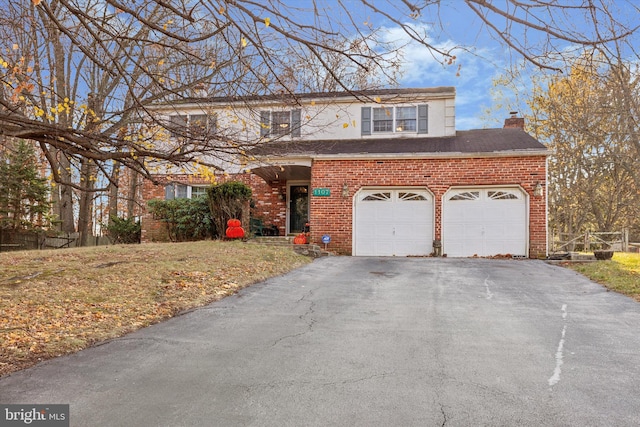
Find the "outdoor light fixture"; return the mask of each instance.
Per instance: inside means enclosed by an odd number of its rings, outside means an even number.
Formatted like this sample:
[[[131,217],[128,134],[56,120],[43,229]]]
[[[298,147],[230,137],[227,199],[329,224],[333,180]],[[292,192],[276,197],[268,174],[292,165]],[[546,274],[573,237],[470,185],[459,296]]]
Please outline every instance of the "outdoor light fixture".
[[[347,184],[348,183],[344,183],[342,189],[342,197],[348,197],[349,195],[349,190]]]
[[[540,182],[537,182],[534,188],[533,196],[540,197],[543,195],[543,188]]]

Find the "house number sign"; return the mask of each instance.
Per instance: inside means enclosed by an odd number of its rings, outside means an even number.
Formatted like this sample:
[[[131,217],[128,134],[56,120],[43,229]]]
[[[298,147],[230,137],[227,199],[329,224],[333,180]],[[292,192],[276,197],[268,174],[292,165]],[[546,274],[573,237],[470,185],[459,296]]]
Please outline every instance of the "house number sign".
[[[313,196],[325,197],[330,196],[330,189],[328,188],[314,188],[313,191]]]

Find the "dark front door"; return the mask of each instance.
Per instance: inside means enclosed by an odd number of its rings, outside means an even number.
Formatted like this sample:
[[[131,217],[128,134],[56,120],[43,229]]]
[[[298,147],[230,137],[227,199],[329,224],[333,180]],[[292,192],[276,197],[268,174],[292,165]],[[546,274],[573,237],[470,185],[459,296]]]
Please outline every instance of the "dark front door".
[[[304,231],[305,224],[308,222],[308,217],[309,185],[290,185],[290,193],[289,210],[290,214],[289,223],[289,233],[300,233]]]

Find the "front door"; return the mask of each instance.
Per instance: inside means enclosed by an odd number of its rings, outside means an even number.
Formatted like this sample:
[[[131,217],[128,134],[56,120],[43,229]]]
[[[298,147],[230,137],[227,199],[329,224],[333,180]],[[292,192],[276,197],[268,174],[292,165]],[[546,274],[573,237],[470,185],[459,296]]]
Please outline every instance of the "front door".
[[[309,207],[309,185],[291,185],[289,192],[289,233],[300,233],[304,231],[305,224],[309,221],[308,217]]]

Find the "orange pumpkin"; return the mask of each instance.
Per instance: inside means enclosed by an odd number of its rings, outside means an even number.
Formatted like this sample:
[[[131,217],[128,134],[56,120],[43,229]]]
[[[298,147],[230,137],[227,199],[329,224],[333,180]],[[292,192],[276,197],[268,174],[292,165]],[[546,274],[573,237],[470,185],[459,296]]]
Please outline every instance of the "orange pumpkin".
[[[227,238],[234,239],[243,238],[245,235],[244,229],[241,227],[237,227],[233,226],[235,227],[228,227],[225,234]]]
[[[225,233],[226,237],[230,239],[234,239],[243,238],[245,235],[244,229],[241,226],[241,221],[238,219],[232,219],[227,220],[227,228]]]
[[[241,221],[237,219],[229,219],[227,222],[227,226],[230,227],[241,227]]]
[[[306,244],[307,242],[306,236],[302,233],[300,234],[299,234],[293,239],[293,243],[296,244]]]

